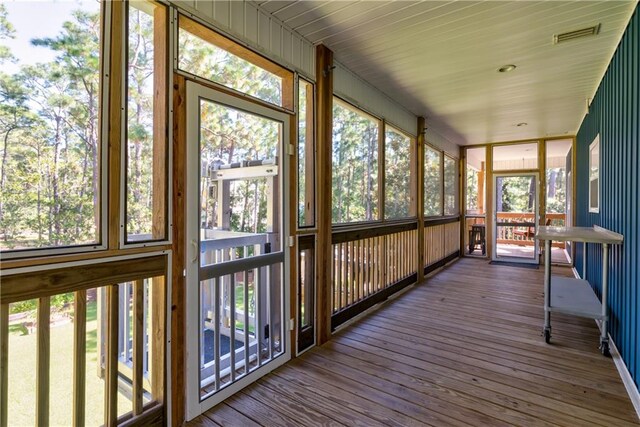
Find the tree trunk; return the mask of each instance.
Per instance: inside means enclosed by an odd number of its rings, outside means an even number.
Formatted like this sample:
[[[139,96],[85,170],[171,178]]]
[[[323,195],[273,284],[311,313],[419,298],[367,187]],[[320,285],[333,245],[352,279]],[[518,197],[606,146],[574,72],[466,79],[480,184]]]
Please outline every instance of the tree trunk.
[[[502,212],[503,210],[502,200],[503,198],[503,185],[504,183],[502,178],[497,178],[496,193],[496,198],[495,202],[496,208],[496,213]]]
[[[548,198],[555,198],[556,192],[556,183],[557,173],[555,169],[551,169],[547,187],[548,189]]]
[[[61,233],[60,212],[61,206],[59,198],[59,180],[58,173],[59,151],[61,139],[62,135],[61,136],[62,117],[57,115],[55,117],[55,127],[54,148],[53,169],[51,175],[51,179],[52,187],[50,216],[53,224],[53,228],[49,237],[49,241],[51,245],[55,246],[59,245]]]
[[[529,191],[528,205],[528,209],[531,210],[533,209],[536,195],[535,193],[536,189],[536,184],[535,179],[533,176],[530,180]]]

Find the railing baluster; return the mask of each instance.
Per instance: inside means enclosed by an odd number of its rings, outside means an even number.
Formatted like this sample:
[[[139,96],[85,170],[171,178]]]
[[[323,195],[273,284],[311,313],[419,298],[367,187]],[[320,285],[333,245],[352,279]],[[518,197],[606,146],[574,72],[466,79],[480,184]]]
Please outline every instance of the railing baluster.
[[[230,317],[230,334],[229,338],[230,342],[230,368],[231,382],[235,381],[235,339],[236,317],[235,296],[236,284],[235,277],[235,273],[230,274],[230,296],[229,294],[230,307],[229,311]]]
[[[86,385],[86,310],[87,306],[86,297],[86,290],[75,291],[74,300],[74,354],[73,377],[73,427],[81,427],[85,425],[85,405],[86,397],[85,393]]]
[[[219,390],[221,386],[220,381],[220,359],[221,355],[220,346],[220,332],[221,316],[220,309],[221,305],[220,290],[220,278],[217,277],[213,279],[214,305],[214,352],[213,356],[214,360],[215,384],[215,389]]]
[[[148,333],[148,316],[144,314],[143,319],[143,364],[143,374],[148,372],[149,357],[146,356],[149,352],[150,342],[151,337]],[[151,285],[152,279],[148,279],[144,281],[143,292],[143,306],[146,310],[149,306],[149,296]],[[151,311],[149,308],[149,315]],[[150,376],[148,379],[151,380]]]
[[[0,427],[8,427],[8,350],[9,320],[9,304],[1,304],[0,307]]]
[[[365,296],[369,295],[370,271],[370,239],[368,238],[364,240],[365,244],[364,247],[365,252],[364,259],[365,264],[364,275],[364,292]]]
[[[257,354],[257,367],[259,368],[262,363],[262,350],[263,334],[262,311],[262,302],[261,298],[262,294],[262,282],[263,278],[262,274],[263,268],[256,268],[254,271],[254,297],[256,325]]]
[[[341,298],[341,302],[339,306],[339,310],[347,306],[347,298],[348,276],[348,272],[347,243],[340,243],[340,257],[342,265],[341,268],[341,277],[342,275],[340,290]]]
[[[268,322],[268,326],[269,344],[268,352],[269,362],[273,357],[273,327],[272,304],[272,280],[271,282],[272,271],[271,270],[272,266],[268,265],[266,268],[266,278],[267,298],[266,309]]]
[[[133,318],[133,341],[132,345],[133,379],[133,415],[140,415],[143,411],[143,370],[144,348],[144,280],[136,280],[133,284]]]
[[[39,427],[49,425],[50,374],[50,297],[41,297],[39,300],[37,314],[37,335],[38,339],[37,350],[37,372],[36,376],[37,390],[36,394],[37,398],[36,423]]]
[[[105,426],[110,427],[117,425],[117,399],[118,385],[117,381],[118,371],[118,357],[119,307],[119,285],[111,285],[106,288],[107,307],[106,312],[107,320],[105,370],[105,406],[104,410],[105,422]]]
[[[149,352],[148,359],[148,370],[150,371],[151,389],[152,397],[161,402],[164,398],[164,381],[165,363],[164,365],[165,327],[166,295],[165,284],[165,277],[154,277],[149,284],[149,293],[148,297],[149,305],[151,311],[149,317],[151,324],[148,341]]]
[[[348,244],[349,262],[348,266],[349,268],[349,285],[347,289],[348,291],[348,306],[352,305],[355,301],[355,292],[356,287],[355,280],[355,249],[355,242],[351,240]]]
[[[337,260],[337,266],[335,274],[334,289],[334,298],[335,300],[334,307],[335,305],[334,312],[337,312],[341,308],[342,298],[342,288],[343,284],[342,279],[342,244],[338,243],[337,245],[334,245],[334,255]]]
[[[358,300],[364,299],[364,274],[363,276],[364,270],[364,240],[358,240],[358,290],[359,294],[358,296]]]
[[[244,306],[244,342],[245,370],[245,374],[249,374],[249,311],[249,307],[248,303],[249,297],[248,274],[248,271],[244,271],[244,296],[243,300]]]

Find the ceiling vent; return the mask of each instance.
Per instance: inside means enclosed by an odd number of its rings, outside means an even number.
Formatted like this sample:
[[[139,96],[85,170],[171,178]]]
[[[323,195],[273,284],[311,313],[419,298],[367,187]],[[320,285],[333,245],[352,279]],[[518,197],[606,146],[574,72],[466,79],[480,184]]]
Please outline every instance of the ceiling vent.
[[[554,35],[553,39],[553,43],[557,44],[584,37],[596,35],[599,33],[600,28],[600,24],[590,27],[568,32]]]

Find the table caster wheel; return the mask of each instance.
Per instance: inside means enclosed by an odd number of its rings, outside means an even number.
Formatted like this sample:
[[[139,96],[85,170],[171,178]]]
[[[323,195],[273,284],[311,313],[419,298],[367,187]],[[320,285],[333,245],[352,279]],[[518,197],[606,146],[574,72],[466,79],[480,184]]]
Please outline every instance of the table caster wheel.
[[[544,330],[544,332],[543,333],[545,342],[548,344],[550,343],[551,334],[550,330]]]
[[[609,345],[609,343],[605,341],[600,344],[600,350],[603,356],[604,355],[606,357],[611,357]]]

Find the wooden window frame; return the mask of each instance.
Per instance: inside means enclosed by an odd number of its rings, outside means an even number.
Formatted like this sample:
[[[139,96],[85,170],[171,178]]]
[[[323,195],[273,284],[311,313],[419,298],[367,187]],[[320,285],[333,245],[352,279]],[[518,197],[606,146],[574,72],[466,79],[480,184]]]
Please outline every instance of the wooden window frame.
[[[177,33],[182,29],[208,43],[218,48],[228,52],[282,79],[280,105],[269,102],[220,83],[205,77],[199,76],[179,68],[179,49],[177,48],[175,54],[176,60],[175,69],[195,80],[204,80],[231,92],[253,99],[270,107],[281,108],[288,112],[294,112],[295,96],[294,84],[295,80],[293,72],[248,48],[215,30],[206,24],[186,16],[178,12],[177,19]],[[176,48],[180,40],[175,40]]]
[[[408,138],[409,142],[410,185],[408,190],[410,194],[409,215],[402,217],[387,218],[383,217],[380,219],[384,222],[393,222],[409,220],[415,220],[417,217],[417,177],[416,170],[417,166],[416,157],[417,151],[416,138],[403,130],[384,121],[382,130],[383,138],[383,162],[380,174],[382,174],[384,186],[382,196],[382,203],[386,206],[386,179],[387,175],[385,166],[386,162],[386,150],[387,146],[386,133],[388,128],[393,132]],[[383,215],[387,213],[383,210]]]
[[[317,199],[316,194],[317,184],[316,156],[317,148],[315,135],[316,131],[316,116],[315,112],[316,104],[316,85],[308,79],[298,76],[298,82],[296,89],[296,102],[298,102],[301,84],[300,80],[311,87],[311,99],[307,99],[305,123],[308,123],[310,116],[312,125],[311,129],[306,125],[305,148],[305,202],[311,204],[309,209],[305,209],[306,214],[311,214],[313,219],[309,225],[302,225],[300,222],[300,202],[299,198],[300,192],[299,185],[299,134],[296,141],[295,148],[295,172],[298,176],[296,183],[296,225],[298,230],[308,230],[316,228],[317,218],[316,205]],[[299,118],[300,110],[298,105],[296,105],[296,128],[299,132]],[[307,182],[310,175],[313,179],[311,184]],[[312,170],[311,174],[307,171],[310,166]],[[307,197],[310,192],[313,197]],[[311,144],[307,143],[311,140]]]
[[[109,119],[110,75],[109,71],[111,63],[110,58],[112,33],[111,28],[113,2],[100,0],[100,50],[99,54],[100,62],[98,73],[99,73],[100,103],[98,113],[99,140],[98,144],[99,174],[99,187],[100,191],[99,198],[99,211],[98,242],[68,246],[33,248],[1,251],[2,259],[9,260],[27,258],[43,258],[58,255],[72,254],[102,251],[108,249],[109,231],[108,227],[109,221],[108,202],[109,194],[108,183]]]
[[[383,173],[384,153],[384,134],[385,124],[384,120],[379,118],[372,114],[356,106],[352,103],[335,94],[332,97],[332,108],[335,103],[342,104],[343,108],[346,108],[371,120],[377,123],[378,127],[378,144],[377,148],[378,158],[378,187],[377,191],[378,201],[378,212],[375,219],[358,221],[335,223],[331,220],[332,229],[341,229],[360,226],[368,224],[379,224],[384,222],[384,177]],[[333,145],[333,140],[330,144]],[[333,167],[332,172],[333,175]]]
[[[448,217],[460,216],[460,197],[459,186],[460,182],[459,169],[459,159],[444,152],[443,153],[443,197],[442,201],[443,211],[443,216]],[[445,200],[446,194],[444,182],[445,182],[445,169],[444,164],[447,158],[454,162],[454,171],[455,175],[454,190],[454,213],[446,213]]]
[[[439,214],[433,215],[427,215],[424,211],[424,201],[427,197],[423,197],[423,215],[426,222],[433,219],[437,219],[445,217],[444,212],[444,157],[445,153],[441,150],[430,144],[426,143],[425,142],[425,146],[423,156],[426,157],[427,151],[430,150],[438,153],[440,157],[439,159],[440,191],[440,210]],[[423,194],[426,190],[426,187],[423,182]],[[426,162],[424,162],[422,167],[426,167]],[[423,172],[423,181],[426,176]]]
[[[128,241],[127,218],[127,189],[128,160],[127,156],[128,132],[128,69],[129,9],[132,3],[127,1],[122,9],[122,53],[121,138],[120,215],[120,248],[131,248],[164,245],[170,244],[172,239],[172,211],[170,202],[172,195],[172,149],[173,132],[170,132],[170,108],[173,92],[169,90],[169,82],[173,81],[173,67],[170,62],[172,46],[170,41],[172,32],[169,18],[171,11],[167,5],[151,0],[137,0],[136,8],[141,9],[140,5],[146,4],[149,8],[153,8],[154,30],[154,71],[153,128],[153,160],[154,168],[152,172],[153,194],[160,194],[160,197],[153,197],[152,214],[152,239]],[[162,227],[157,237],[153,235],[157,227]],[[160,172],[156,174],[156,166]]]

